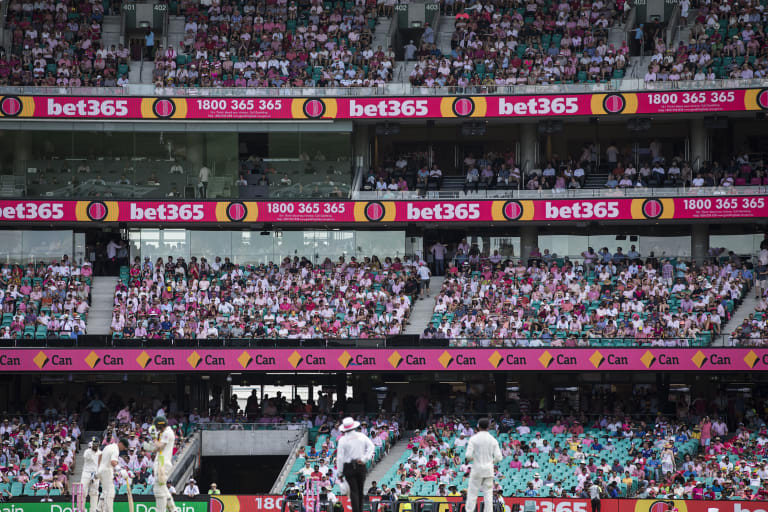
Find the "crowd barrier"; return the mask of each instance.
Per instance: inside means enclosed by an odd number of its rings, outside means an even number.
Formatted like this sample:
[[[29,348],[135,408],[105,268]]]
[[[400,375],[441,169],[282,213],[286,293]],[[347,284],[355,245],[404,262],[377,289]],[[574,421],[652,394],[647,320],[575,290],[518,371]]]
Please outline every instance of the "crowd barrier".
[[[675,509],[679,512],[766,512],[768,505],[765,501],[713,500],[634,499],[601,499],[601,512],[670,512]],[[279,495],[265,495],[220,495],[210,496],[202,495],[193,499],[176,499],[177,512],[282,512],[284,497]],[[511,509],[517,504],[521,511],[526,511],[526,502],[535,502],[535,512],[593,512],[590,500],[573,498],[542,498],[504,497],[505,504]],[[73,512],[71,501],[64,497],[56,498],[51,502],[41,502],[37,499],[21,497],[10,502],[0,503],[0,512]],[[461,502],[460,497],[423,497],[438,503],[436,512],[453,512],[452,504]],[[134,512],[157,512],[154,500],[144,498],[134,502]],[[130,512],[125,496],[117,496],[114,506],[114,512]],[[345,512],[352,512],[346,496],[340,496],[340,501],[344,507]],[[371,499],[371,505],[377,500]],[[420,499],[413,496],[411,500]]]
[[[601,499],[601,512],[671,512],[675,509],[679,512],[766,512],[768,503],[762,502],[715,500],[634,499],[626,498],[623,499]],[[211,497],[209,512],[282,512],[284,497],[276,495],[220,495]],[[517,504],[521,511],[530,511],[530,506],[526,508],[526,502],[535,502],[535,512],[593,512],[590,500],[571,498],[542,498],[504,497],[505,504],[511,509]],[[453,512],[453,507],[447,504],[461,502],[461,497],[424,497],[439,503],[436,512]],[[346,512],[350,512],[351,508],[345,495],[339,498]],[[412,500],[420,499],[413,496]],[[446,506],[439,506],[443,502]]]
[[[0,512],[78,512],[73,509],[71,499],[66,497],[50,498],[54,501],[46,502],[41,502],[39,497],[15,497],[9,502],[0,502]],[[176,499],[177,512],[209,512],[209,496],[201,496],[193,499]],[[133,512],[157,512],[155,500],[151,497],[137,497],[134,502]],[[131,512],[126,497],[122,495],[115,498],[113,512]]]

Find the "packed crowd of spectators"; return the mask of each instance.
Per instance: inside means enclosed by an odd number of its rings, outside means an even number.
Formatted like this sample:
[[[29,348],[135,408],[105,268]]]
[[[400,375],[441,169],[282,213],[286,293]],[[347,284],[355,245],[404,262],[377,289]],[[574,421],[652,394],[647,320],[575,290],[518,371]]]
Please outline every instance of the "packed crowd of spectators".
[[[758,346],[763,347],[768,345],[768,240],[761,243],[761,248],[756,266],[753,271],[755,284],[755,298],[757,302],[754,309],[730,335],[728,343],[733,346]]]
[[[745,151],[738,154],[725,164],[717,161],[703,163],[697,171],[680,156],[668,157],[659,139],[651,141],[642,156],[640,166],[634,166],[634,155],[622,149],[614,142],[610,142],[605,149],[605,157],[600,165],[609,173],[603,187],[611,189],[658,187],[687,187],[693,189],[715,188],[726,189],[738,186],[768,186],[768,172],[761,157]],[[570,155],[562,159],[556,156],[522,175],[512,152],[504,153],[489,152],[476,155],[470,153],[463,161],[464,180],[464,192],[486,189],[523,188],[527,190],[550,190],[555,193],[587,187],[587,177],[600,170],[596,158],[598,150],[587,144],[577,159]],[[377,174],[372,171],[369,175],[369,184],[374,181],[376,190],[392,190],[392,187],[380,187],[387,177],[392,175],[390,166]],[[375,183],[375,177],[386,177]],[[425,178],[422,189],[429,184]],[[396,180],[399,174],[393,173]]]
[[[206,4],[183,2],[182,9],[186,18],[184,39],[177,48],[156,48],[153,78],[158,87],[205,87],[370,86],[382,85],[392,79],[394,55],[390,49],[371,47],[376,19],[376,2],[365,0],[329,3],[320,0],[271,2],[259,0]]]
[[[765,54],[766,42],[764,30],[766,21],[763,12],[764,6],[745,1],[724,1],[699,4],[697,15],[693,21],[689,41],[680,43],[676,49],[667,47],[662,38],[656,38],[651,63],[645,77],[645,81],[713,80],[721,78],[742,79],[750,79],[768,76],[768,59]],[[688,22],[687,12],[691,2],[684,2],[685,6],[683,20]]]
[[[78,422],[78,415],[60,414],[52,404],[36,413],[23,416],[5,416],[0,427],[0,500],[4,501],[14,496],[24,495],[49,497],[67,494],[69,479],[72,473],[81,432]]]
[[[704,417],[696,423],[660,415],[647,423],[624,415],[603,416],[591,421],[584,416],[557,415],[539,418],[524,413],[519,421],[506,413],[492,422],[491,433],[500,440],[503,459],[495,468],[495,493],[500,496],[589,498],[589,488],[594,483],[600,486],[602,495],[609,498],[626,497],[669,499],[713,499],[768,500],[768,469],[765,462],[768,439],[765,423],[753,415],[746,425],[741,421],[731,435],[724,419]],[[474,431],[474,422],[461,417],[439,416],[410,439],[407,450],[381,483],[381,487],[375,486],[368,493],[392,500],[400,496],[421,495],[460,496],[465,492],[470,467],[462,455]]]
[[[453,1],[444,2],[444,10],[451,13],[456,12],[455,31],[452,37],[450,55],[444,55],[435,45],[435,32],[427,25],[418,48],[411,42],[405,46],[405,60],[417,59],[417,63],[409,77],[411,84],[419,86],[481,86],[586,82],[598,82],[621,78],[628,63],[629,49],[626,45],[617,48],[607,43],[609,28],[621,20],[628,3],[623,0],[612,2],[581,0],[553,2],[490,0],[457,4]]]
[[[628,496],[637,491],[639,481],[657,481],[674,471],[674,457],[696,453],[697,443],[691,440],[691,433],[687,424],[660,417],[656,426],[634,421],[629,418],[604,417],[592,422],[576,418],[558,419],[551,423],[538,423],[528,415],[517,421],[507,414],[492,423],[491,430],[500,441],[503,458],[496,468],[495,491],[503,496],[523,496],[582,497],[594,480],[600,481],[610,497]],[[458,489],[465,489],[470,466],[464,459],[463,454],[469,439],[475,432],[473,422],[446,415],[411,438],[407,450],[385,483],[400,493],[419,495],[423,492],[446,496]]]
[[[583,498],[592,481],[601,486],[605,497],[768,500],[768,431],[761,414],[762,397],[714,391],[711,395],[658,393],[646,384],[625,395],[599,384],[581,387],[579,400],[573,401],[564,390],[551,396],[521,394],[491,413],[491,433],[500,440],[503,459],[495,468],[495,491],[504,496]],[[288,479],[290,489],[298,488],[307,495],[338,488],[338,470],[334,462],[341,421],[352,406],[368,410],[359,396],[334,402],[326,394],[319,392],[315,400],[287,399],[278,392],[274,398],[254,390],[244,405],[236,394],[224,404],[215,395],[205,409],[182,413],[175,399],[144,398],[141,402],[114,394],[103,400],[97,390],[89,390],[76,408],[83,415],[67,411],[67,397],[30,396],[23,408],[28,412],[4,416],[0,428],[0,497],[35,496],[48,500],[68,492],[69,479],[79,480],[79,469],[74,467],[78,446],[84,441],[81,431],[94,424],[108,425],[97,438],[101,447],[127,437],[128,449],[121,453],[120,467],[130,473],[134,494],[151,494],[153,480],[149,448],[152,418],[165,415],[176,436],[174,455],[181,453],[197,426],[213,423],[228,429],[261,428],[257,423],[287,423],[308,428],[310,443],[299,450]],[[387,501],[403,496],[460,496],[466,489],[470,467],[463,454],[480,415],[489,415],[493,392],[468,389],[464,392],[406,395],[388,391],[375,414],[353,414],[377,447],[374,463],[384,456],[406,429],[416,429],[399,461],[392,465],[378,484],[374,483],[366,493]],[[193,479],[189,484],[171,482],[173,494],[199,492]],[[117,470],[115,483],[121,493],[126,492],[125,474]]]
[[[11,33],[11,47],[0,53],[0,85],[62,86],[67,87],[93,86],[104,87],[122,86],[127,84],[129,50],[123,46],[106,48],[102,45],[102,24],[105,13],[104,2],[93,0],[64,0],[57,2],[33,2],[29,0],[12,0],[8,6],[5,28]],[[110,8],[119,9],[119,5]]]
[[[174,431],[175,443],[173,454],[175,458],[185,446],[191,433],[197,424],[203,422],[202,418],[195,414],[186,415],[178,413],[172,414],[169,408],[169,403],[154,403],[151,410],[138,408],[136,402],[128,401],[115,415],[110,417],[111,420],[100,436],[100,448],[102,449],[109,444],[116,443],[122,438],[129,440],[127,450],[120,453],[119,469],[126,471],[131,480],[132,494],[152,494],[155,476],[152,471],[153,465],[152,435],[151,428],[154,418],[159,416],[166,417],[169,425]],[[127,493],[126,473],[115,470],[117,493],[122,494]],[[173,487],[173,482],[168,482],[172,495],[182,491]]]
[[[632,345],[666,346],[671,347],[708,343],[712,335],[717,335],[753,282],[753,271],[742,264],[709,262],[701,266],[672,258],[658,259],[652,255],[644,261],[633,245],[626,254],[620,246],[613,254],[605,247],[596,252],[591,247],[581,254],[581,262],[558,257],[546,248],[542,254],[535,248],[527,264],[503,258],[496,251],[490,257],[482,258],[476,246],[460,246],[440,291],[435,297],[434,316],[422,337],[453,339],[456,344],[473,346],[572,347],[628,339]]]
[[[301,421],[309,427],[315,441],[309,445],[300,448],[287,481],[289,488],[295,487],[306,494],[319,494],[324,489],[331,490],[337,485],[341,474],[341,468],[336,467],[336,448],[342,433],[340,419],[333,419],[324,414],[318,414],[313,417],[306,413]],[[378,415],[360,415],[355,418],[361,425],[361,431],[373,441],[375,449],[373,460],[369,463],[369,467],[378,463],[400,437],[400,425],[397,416],[388,417],[382,413]]]
[[[670,187],[689,187],[693,188],[716,187],[726,189],[736,186],[755,186],[768,185],[768,177],[762,160],[754,160],[747,152],[734,157],[726,165],[719,162],[706,162],[695,172],[688,162],[676,157],[668,163],[662,155],[650,161],[643,161],[638,169],[630,162],[625,163],[620,160],[609,163],[612,168],[605,185],[606,188]]]
[[[27,339],[68,338],[76,339],[78,335],[86,334],[86,317],[89,309],[91,268],[91,264],[87,262],[80,265],[70,260],[65,254],[60,261],[30,263],[26,265],[11,264],[7,263],[0,267],[0,302],[2,302],[2,322],[0,326],[0,339]]]
[[[327,258],[317,266],[306,259],[286,258],[279,264],[239,266],[218,257],[210,264],[205,258],[175,259],[169,256],[168,261],[136,260],[117,283],[111,329],[113,336],[127,338],[298,338],[305,339],[321,337],[364,338],[399,334],[408,320],[412,301],[418,290],[413,261],[388,258],[381,262],[375,255],[358,262],[354,256],[348,261],[342,257],[334,262]]]

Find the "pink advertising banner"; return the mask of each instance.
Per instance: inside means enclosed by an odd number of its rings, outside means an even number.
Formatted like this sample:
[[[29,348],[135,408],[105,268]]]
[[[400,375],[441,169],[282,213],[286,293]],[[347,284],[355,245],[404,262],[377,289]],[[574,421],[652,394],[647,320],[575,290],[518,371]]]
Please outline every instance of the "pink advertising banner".
[[[318,223],[365,223],[378,222],[401,223],[420,221],[441,222],[542,222],[588,220],[615,220],[622,221],[749,218],[768,218],[768,199],[764,196],[721,196],[709,197],[695,196],[688,198],[634,198],[566,199],[487,201],[446,200],[442,201],[204,201],[175,202],[171,201],[68,201],[10,200],[0,201],[0,221],[46,222],[51,223],[93,222],[188,223],[205,223],[256,222],[313,224]]]
[[[492,95],[377,97],[258,98],[254,97],[224,98],[142,97],[38,96],[0,96],[0,118],[39,119],[116,120],[297,120],[318,119],[371,120],[408,119],[534,117],[625,115],[648,115],[679,113],[760,111],[768,108],[768,89],[720,89],[715,90],[640,92],[618,92],[587,94],[566,94],[499,96]]]
[[[429,371],[495,371],[500,370],[541,371],[748,371],[768,369],[768,349],[726,349],[616,348],[602,347],[578,349],[549,348],[507,349],[416,348],[410,349],[237,349],[233,348],[219,349],[60,349],[56,348],[34,349],[0,349],[0,370],[7,372],[72,371],[266,371],[367,371],[390,372]]]

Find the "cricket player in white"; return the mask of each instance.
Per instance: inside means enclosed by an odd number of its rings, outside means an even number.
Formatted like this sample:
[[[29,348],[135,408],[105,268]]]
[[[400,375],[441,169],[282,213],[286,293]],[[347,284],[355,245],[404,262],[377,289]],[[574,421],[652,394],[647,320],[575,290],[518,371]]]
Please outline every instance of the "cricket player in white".
[[[111,444],[107,445],[98,457],[98,475],[102,488],[100,504],[100,512],[113,512],[113,507],[115,495],[114,472],[119,463],[119,455],[120,451],[128,450],[128,440],[121,438],[117,444]]]
[[[98,440],[94,437],[84,453],[84,458],[81,481],[83,487],[84,501],[90,497],[89,510],[96,511],[98,506],[99,492],[99,480],[97,475],[100,455]]]
[[[175,441],[175,436],[165,417],[159,415],[154,421],[157,433],[157,437],[154,445],[156,453],[153,469],[155,479],[153,487],[153,491],[156,502],[156,512],[175,512],[176,508],[173,498],[166,485],[172,471],[172,458]]]
[[[494,465],[502,461],[502,454],[497,440],[488,432],[489,424],[488,418],[481,418],[478,423],[478,432],[471,437],[467,446],[465,454],[466,461],[471,463],[467,494],[466,512],[475,512],[478,493],[482,489],[485,507],[485,512],[493,512],[493,497]]]

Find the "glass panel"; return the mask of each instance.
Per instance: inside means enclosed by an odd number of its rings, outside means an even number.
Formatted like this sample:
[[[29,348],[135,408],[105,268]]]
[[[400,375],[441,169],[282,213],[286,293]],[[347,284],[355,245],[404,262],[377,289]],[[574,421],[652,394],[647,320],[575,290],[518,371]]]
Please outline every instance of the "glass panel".
[[[276,237],[273,261],[278,263],[287,256],[293,259],[296,255],[300,258],[303,256],[310,258],[314,263],[313,251],[314,241],[314,231],[284,231],[279,233],[280,236]]]
[[[0,231],[0,261],[7,263],[20,262],[22,259],[22,231]]]
[[[490,237],[490,247],[488,252],[488,256],[494,255],[496,250],[503,259],[511,259],[518,258],[520,254],[520,237]]]
[[[679,257],[690,257],[691,253],[691,236],[663,237],[657,237],[647,236],[642,238],[643,257],[649,256],[651,251],[659,259],[663,253],[668,257],[678,256]]]
[[[56,230],[54,231],[24,231],[22,237],[22,250],[24,261],[32,261],[43,260],[47,261],[60,260],[64,255],[73,256],[73,232],[70,230]]]
[[[131,229],[128,235],[129,239],[130,259],[131,263],[136,257],[141,258],[142,236],[142,231],[146,231],[139,229]]]
[[[406,237],[405,254],[412,258],[417,258],[421,259],[423,254],[423,237],[412,237],[408,236],[410,237]],[[360,245],[359,234],[358,232],[358,246]]]
[[[239,168],[238,153],[238,135],[234,133],[206,133],[205,138],[205,152],[204,159],[211,171],[211,175],[207,193],[209,198],[228,198],[237,196],[237,190],[235,186]]]
[[[173,229],[166,230],[152,229],[141,229],[141,239],[140,254],[142,259],[148,257],[153,263],[158,258],[166,260],[169,255],[175,258],[182,257],[189,261],[190,256],[189,247],[189,240],[190,232],[185,230]]]
[[[198,258],[198,262],[201,258],[206,258],[208,263],[212,263],[218,255],[223,260],[227,257],[231,257],[232,251],[231,241],[232,237],[232,232],[228,231],[192,231],[189,233],[190,249],[190,256],[194,256]],[[238,259],[233,261],[240,263]]]
[[[347,261],[356,253],[355,248],[355,232],[351,231],[337,230],[331,230],[329,231],[315,231],[314,253],[317,257],[317,263],[322,263],[327,258],[334,262],[338,260],[339,256],[344,256]]]
[[[588,247],[592,247],[596,253],[600,252],[601,248],[607,247],[610,254],[616,253],[618,247],[622,247],[623,254],[628,254],[630,245],[636,245],[636,249],[640,242],[635,242],[629,243],[628,240],[620,241],[616,241],[616,235],[590,235],[587,239],[587,242],[582,249],[574,253],[580,256],[582,252],[588,249]]]
[[[246,232],[231,232],[232,260],[238,264],[242,265],[251,264],[265,264],[275,260],[273,247],[274,243],[274,236],[271,232],[269,235],[262,235],[258,232],[252,231]]]
[[[78,263],[84,262],[86,259],[86,244],[85,233],[74,233],[74,261]]]
[[[539,249],[543,255],[546,249],[554,256],[562,258],[568,256],[572,258],[576,257],[580,257],[581,252],[587,248],[589,238],[585,236],[569,235],[539,235]]]
[[[314,133],[304,133],[300,134],[301,144],[301,150],[303,155],[308,155],[310,160],[315,161],[324,161],[349,160],[351,152],[350,147],[350,135],[345,133],[319,132]]]
[[[281,132],[279,133],[270,133],[269,136],[268,158],[273,159],[299,160],[300,137],[300,133]]]
[[[711,235],[709,241],[710,249],[723,249],[722,255],[727,255],[728,251],[732,251],[738,255],[750,255],[759,253],[760,249],[760,243],[763,238],[762,235],[748,234],[741,234],[739,235]]]
[[[356,234],[356,255],[359,259],[376,255],[383,262],[386,257],[398,257],[403,258],[405,254],[406,244],[405,231],[358,231]]]

